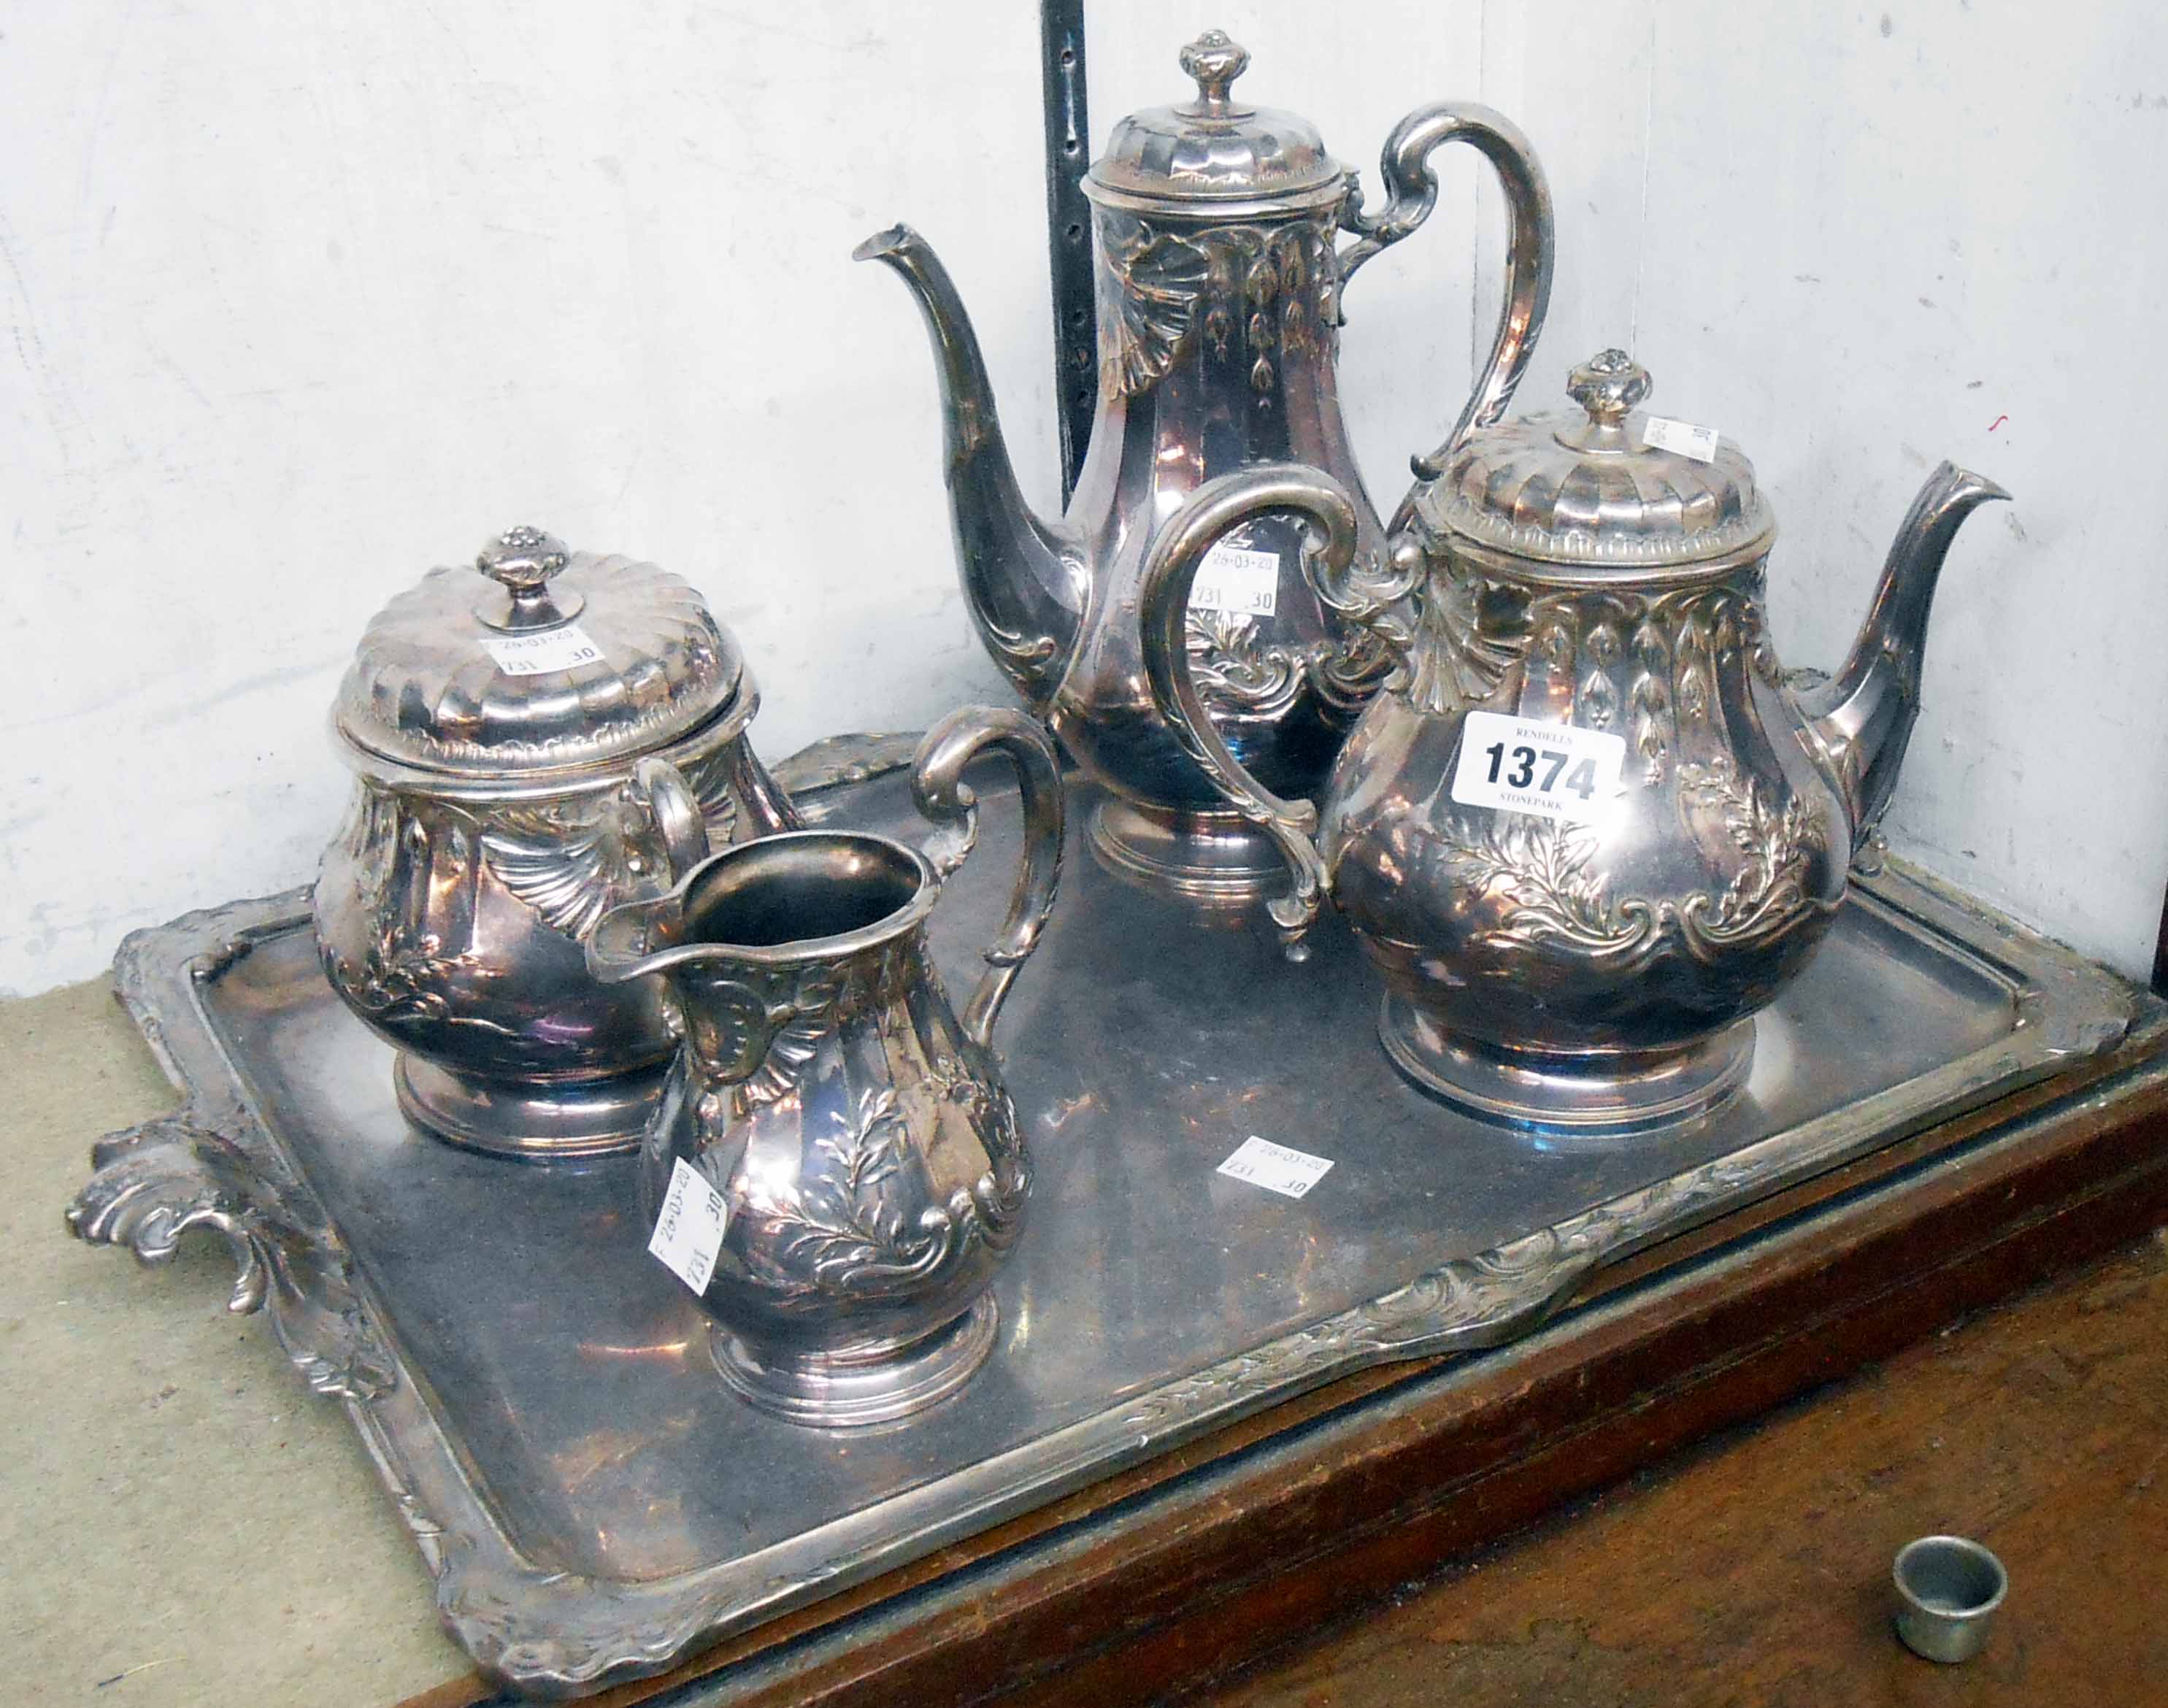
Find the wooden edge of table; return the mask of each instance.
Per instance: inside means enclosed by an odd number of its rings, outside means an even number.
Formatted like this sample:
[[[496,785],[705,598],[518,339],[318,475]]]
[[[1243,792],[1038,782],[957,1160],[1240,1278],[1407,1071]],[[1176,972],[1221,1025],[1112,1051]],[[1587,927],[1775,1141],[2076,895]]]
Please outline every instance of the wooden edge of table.
[[[2059,1269],[2097,1255],[2168,1220],[2168,1069],[2153,1038],[1921,1132],[1598,1273],[1562,1320],[1512,1347],[1466,1359],[1421,1360],[1360,1372],[714,1648],[671,1673],[586,1698],[598,1708],[624,1708],[705,1678],[702,1703],[848,1708],[902,1701],[957,1708],[991,1699],[1103,1704],[1161,1696],[1238,1667],[1696,1439],[1848,1372]],[[472,1677],[412,1698],[401,1708],[465,1708],[506,1700]]]

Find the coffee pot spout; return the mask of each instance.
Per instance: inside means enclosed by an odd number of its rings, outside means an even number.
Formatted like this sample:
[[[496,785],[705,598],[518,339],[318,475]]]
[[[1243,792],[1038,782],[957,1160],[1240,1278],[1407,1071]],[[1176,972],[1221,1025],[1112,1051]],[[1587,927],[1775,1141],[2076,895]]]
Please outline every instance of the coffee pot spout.
[[[945,474],[963,591],[972,619],[993,659],[1034,712],[1043,712],[1061,678],[1082,617],[1086,575],[1081,554],[1063,551],[1060,532],[1041,521],[1025,503],[1007,449],[981,350],[959,294],[932,247],[910,226],[898,224],[875,234],[857,247],[853,259],[881,261],[903,278],[920,305],[933,344],[943,405]]]
[[[1840,786],[1852,820],[1855,852],[1866,841],[1889,804],[1919,712],[1921,661],[1937,583],[1957,529],[1978,505],[2011,496],[1994,482],[1945,461],[1933,472],[1914,501],[1890,549],[1866,620],[1847,661],[1834,679],[1799,697],[1799,707],[1808,745]]]

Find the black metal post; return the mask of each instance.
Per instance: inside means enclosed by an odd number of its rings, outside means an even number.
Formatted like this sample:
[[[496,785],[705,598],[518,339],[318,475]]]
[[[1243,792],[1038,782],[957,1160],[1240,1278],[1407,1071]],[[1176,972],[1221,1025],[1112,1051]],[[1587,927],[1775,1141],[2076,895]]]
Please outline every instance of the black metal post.
[[[1055,390],[1060,437],[1064,506],[1073,491],[1087,447],[1096,397],[1096,316],[1092,277],[1090,208],[1080,186],[1090,157],[1087,109],[1083,0],[1041,0],[1040,13],[1048,215],[1056,369]]]

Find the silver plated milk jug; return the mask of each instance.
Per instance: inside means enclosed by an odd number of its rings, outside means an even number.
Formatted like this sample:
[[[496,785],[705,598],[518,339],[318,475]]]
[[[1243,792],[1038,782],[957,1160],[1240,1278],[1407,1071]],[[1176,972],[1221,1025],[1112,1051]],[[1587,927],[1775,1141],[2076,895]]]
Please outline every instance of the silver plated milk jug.
[[[1381,1039],[1395,1064],[1420,1085],[1476,1114],[1554,1133],[1607,1134],[1660,1125],[1714,1108],[1746,1080],[1756,1013],[1806,965],[1831,924],[1852,865],[1889,803],[1915,720],[1926,629],[1944,556],[1963,518],[2001,489],[1946,463],[1932,474],[1902,522],[1852,656],[1834,680],[1788,678],[1767,634],[1762,602],[1775,520],[1746,459],[1725,442],[1706,460],[1646,443],[1647,374],[1619,351],[1607,351],[1572,373],[1573,411],[1472,432],[1416,494],[1387,562],[1362,558],[1355,499],[1326,476],[1292,466],[1236,475],[1202,491],[1166,524],[1145,574],[1147,595],[1179,597],[1214,539],[1262,507],[1296,510],[1313,528],[1305,565],[1322,600],[1377,634],[1398,666],[1342,750],[1320,810],[1275,797],[1217,735],[1176,626],[1146,633],[1145,661],[1166,716],[1235,803],[1281,843],[1295,880],[1273,914],[1297,943],[1328,892],[1385,979]]]
[[[398,1051],[394,1073],[399,1102],[411,1118],[451,1143],[535,1159],[584,1157],[636,1148],[675,1047],[657,984],[603,984],[588,975],[581,939],[611,905],[662,894],[679,866],[718,846],[797,826],[800,817],[752,751],[745,735],[760,698],[741,652],[690,585],[651,565],[577,552],[534,528],[516,528],[489,542],[473,566],[438,569],[393,601],[367,627],[332,717],[337,748],[357,780],[346,822],[324,855],[313,897],[317,940],[326,975],[351,1010]],[[656,800],[648,784],[682,777],[685,798]]]
[[[1144,679],[1140,648],[1141,566],[1159,525],[1182,498],[1210,478],[1260,460],[1289,459],[1326,469],[1356,497],[1361,545],[1377,549],[1384,532],[1361,485],[1341,413],[1335,370],[1343,289],[1360,264],[1422,225],[1437,197],[1431,154],[1451,141],[1471,144],[1498,172],[1512,220],[1503,309],[1494,344],[1448,442],[1503,413],[1541,326],[1548,298],[1553,225],[1545,180],[1525,140],[1503,116],[1475,103],[1439,103],[1407,114],[1384,145],[1385,205],[1365,210],[1355,173],[1329,156],[1315,128],[1297,115],[1246,103],[1232,91],[1249,56],[1214,30],[1182,50],[1196,98],[1124,118],[1083,182],[1095,210],[1099,367],[1089,449],[1065,515],[1049,523],[1027,508],[1011,466],[977,341],[951,279],[925,241],[906,225],[878,233],[857,251],[896,270],[917,296],[934,343],[945,408],[945,470],[965,602],[982,641],[1020,694],[1108,795],[1088,831],[1097,857],[1119,874],[1208,909],[1246,906],[1280,883],[1276,851],[1222,797],[1168,730]],[[1295,524],[1260,516],[1233,539],[1239,575],[1214,598],[1193,599],[1184,625],[1204,701],[1229,745],[1277,792],[1314,793],[1346,733],[1391,664],[1377,639],[1319,602],[1294,564]]]
[[[960,1388],[996,1344],[998,1316],[990,1283],[1023,1228],[1031,1163],[992,1046],[993,1026],[1018,969],[1038,943],[1058,886],[1065,809],[1054,749],[1039,725],[1010,708],[964,708],[929,729],[912,766],[913,798],[937,828],[923,851],[878,835],[821,829],[776,835],[720,851],[689,869],[666,895],[618,907],[601,921],[587,947],[589,967],[606,986],[664,983],[682,1019],[683,1042],[642,1148],[641,1198],[652,1225],[680,1163],[703,1175],[726,1207],[720,1245],[703,1297],[723,1378],[759,1409],[803,1424],[835,1428],[885,1422],[917,1412]],[[927,953],[927,927],[943,883],[971,851],[978,810],[963,769],[990,749],[1007,756],[1020,775],[1024,826],[1023,862],[1005,921],[960,1018],[950,1006]]]

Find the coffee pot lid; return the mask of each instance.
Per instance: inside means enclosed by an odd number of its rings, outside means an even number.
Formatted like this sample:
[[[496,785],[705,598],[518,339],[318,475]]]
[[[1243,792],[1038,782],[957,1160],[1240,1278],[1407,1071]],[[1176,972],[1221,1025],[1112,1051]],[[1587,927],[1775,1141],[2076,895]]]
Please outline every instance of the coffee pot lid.
[[[439,567],[390,602],[367,626],[334,704],[334,726],[362,755],[463,778],[529,777],[622,765],[629,757],[663,747],[732,708],[753,692],[740,650],[689,584],[649,563],[570,550],[550,534],[523,526],[490,540],[471,567]]]
[[[1226,214],[1230,204],[1263,204],[1274,210],[1332,204],[1347,194],[1347,173],[1326,151],[1318,130],[1297,114],[1246,104],[1231,95],[1231,85],[1249,63],[1249,54],[1221,31],[1212,29],[1181,50],[1180,64],[1198,85],[1195,100],[1134,113],[1115,125],[1104,153],[1085,176],[1084,190],[1097,204],[1147,211]]]
[[[1652,443],[1650,418],[1634,413],[1653,390],[1650,374],[1623,352],[1610,348],[1572,370],[1566,390],[1582,413],[1530,416],[1470,432],[1450,450],[1438,475],[1417,491],[1415,510],[1433,528],[1517,558],[1623,570],[1746,560],[1766,552],[1775,534],[1775,519],[1744,454],[1712,435],[1707,457]],[[1659,423],[1653,436],[1664,439],[1682,423]]]

